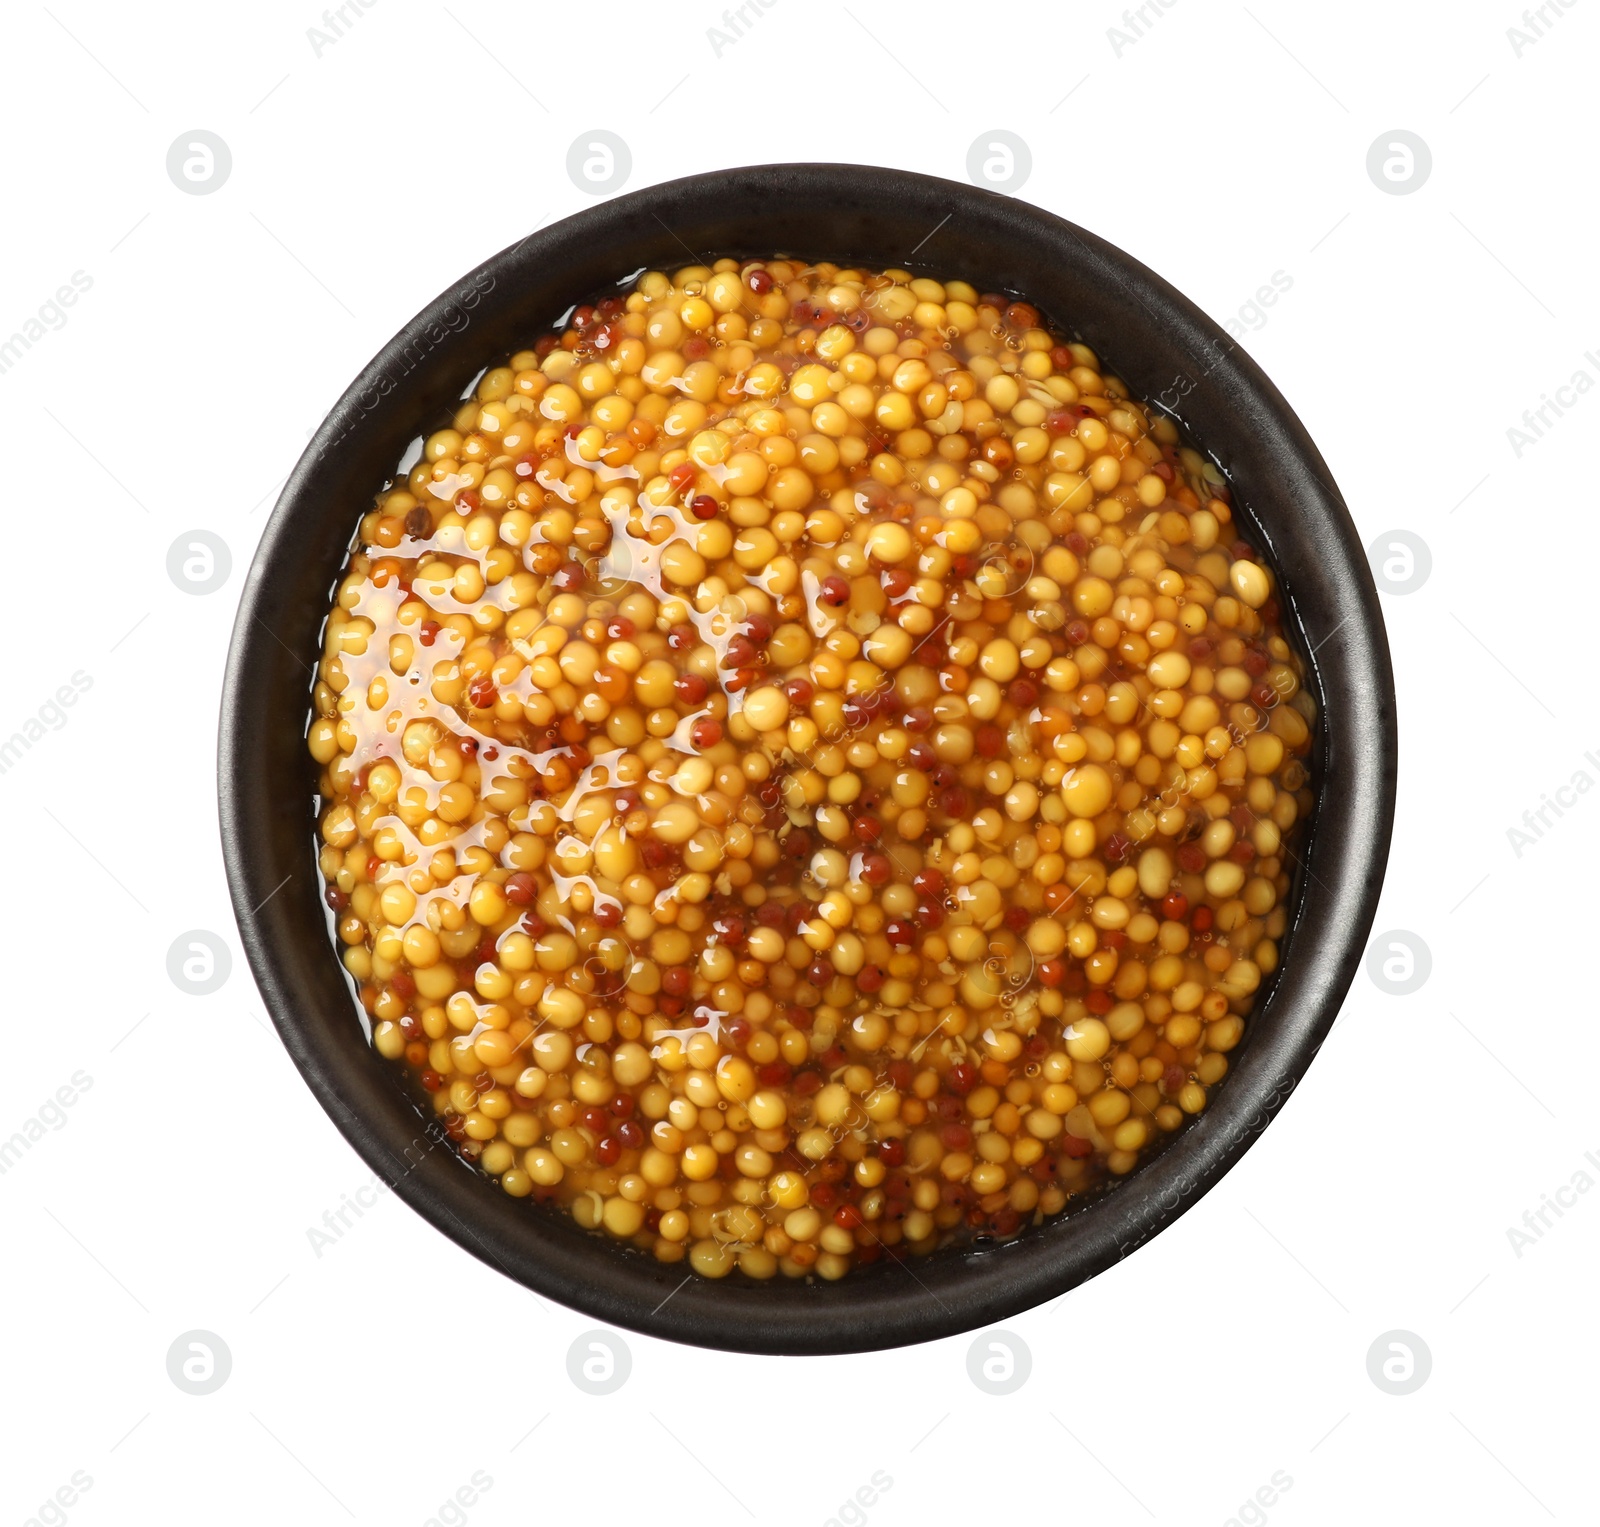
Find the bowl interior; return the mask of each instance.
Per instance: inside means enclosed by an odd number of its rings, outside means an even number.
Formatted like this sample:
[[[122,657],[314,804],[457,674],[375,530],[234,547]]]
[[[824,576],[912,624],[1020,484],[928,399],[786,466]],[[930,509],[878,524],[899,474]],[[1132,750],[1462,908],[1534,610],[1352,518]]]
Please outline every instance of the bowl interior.
[[[1234,341],[1159,277],[1097,237],[1027,204],[947,181],[859,166],[782,165],[723,172],[648,188],[529,235],[445,291],[384,348],[329,414],[288,481],[246,580],[228,664],[219,734],[219,795],[225,858],[243,944],[280,1035],[324,1107],[361,1154],[427,1219],[509,1277],[606,1322],[705,1345],[778,1354],[862,1350],[928,1339],[991,1322],[1063,1292],[1126,1255],[1199,1199],[1265,1127],[1313,1057],[1359,962],[1377,900],[1391,827],[1396,751],[1392,672],[1375,590],[1349,515],[1317,450],[1283,399]],[[313,848],[316,771],[303,742],[322,625],[357,521],[410,444],[492,362],[543,334],[568,310],[643,268],[676,268],[708,258],[781,253],[917,270],[1023,296],[1101,354],[1135,394],[1164,407],[1227,474],[1240,518],[1273,562],[1319,712],[1316,813],[1304,839],[1284,963],[1259,998],[1232,1067],[1205,1113],[1118,1186],[1004,1246],[960,1248],[857,1270],[838,1284],[709,1282],[581,1230],[564,1214],[516,1200],[460,1162],[369,1045],[329,939]]]

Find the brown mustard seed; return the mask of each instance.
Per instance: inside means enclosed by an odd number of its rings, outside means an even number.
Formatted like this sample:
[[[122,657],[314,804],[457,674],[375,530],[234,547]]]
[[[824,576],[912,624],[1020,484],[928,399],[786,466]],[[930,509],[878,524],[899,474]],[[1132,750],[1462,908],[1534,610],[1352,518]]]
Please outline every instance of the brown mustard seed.
[[[1049,333],[1036,309],[953,282],[778,259],[642,275],[629,295],[576,309],[565,333],[497,365],[365,515],[329,621],[307,745],[321,768],[320,861],[341,947],[381,1054],[403,1065],[461,1153],[515,1196],[559,1202],[580,1222],[709,1276],[842,1278],[852,1266],[975,1237],[1009,1238],[1134,1165],[1206,1106],[1280,949],[1290,882],[1287,842],[1312,805],[1307,770],[1315,712],[1280,624],[1271,569],[1239,536],[1219,473],[1081,346]]]

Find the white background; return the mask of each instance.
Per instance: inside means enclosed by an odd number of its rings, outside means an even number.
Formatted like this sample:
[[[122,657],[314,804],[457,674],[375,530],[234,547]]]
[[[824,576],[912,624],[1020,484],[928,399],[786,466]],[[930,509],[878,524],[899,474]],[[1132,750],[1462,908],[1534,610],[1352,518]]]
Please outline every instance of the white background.
[[[425,1524],[479,1470],[493,1481],[461,1515],[475,1527],[637,1512],[787,1527],[826,1523],[879,1470],[893,1483],[862,1516],[877,1527],[1001,1510],[1025,1520],[1189,1524],[1593,1520],[1592,1382],[1600,1192],[1582,1196],[1518,1255],[1506,1232],[1596,1156],[1592,863],[1600,802],[1586,794],[1519,856],[1507,831],[1597,755],[1593,448],[1600,398],[1587,394],[1519,457],[1506,432],[1579,369],[1600,381],[1593,200],[1595,8],[1546,9],[1545,38],[1516,46],[1517,1],[1420,7],[1177,0],[1133,37],[1116,4],[871,7],[779,0],[718,56],[712,0],[669,8],[375,3],[317,54],[313,5],[54,4],[12,12],[1,123],[8,165],[0,336],[20,328],[78,270],[93,287],[0,378],[9,541],[0,736],[10,735],[80,669],[93,688],[0,779],[7,827],[3,1140],[82,1070],[93,1082],[1,1179],[5,1374],[0,1523],[26,1523],[80,1469],[93,1485],[42,1521]],[[1427,583],[1383,601],[1398,674],[1402,753],[1398,824],[1378,928],[1409,930],[1433,953],[1427,984],[1399,998],[1359,975],[1337,1030],[1277,1122],[1202,1205],[1111,1273],[1010,1325],[1033,1356],[1029,1382],[1000,1398],[968,1380],[968,1337],[903,1351],[820,1361],[743,1358],[628,1337],[632,1377],[607,1398],[574,1387],[565,1357],[592,1323],[504,1281],[387,1197],[318,1257],[307,1231],[370,1179],[287,1062],[238,952],[214,828],[213,735],[223,656],[240,582],[279,485],[321,416],[378,346],[445,284],[536,225],[592,202],[566,174],[568,145],[595,128],[632,146],[630,188],[717,166],[790,159],[868,160],[961,179],[975,138],[1005,128],[1032,148],[1024,197],[1088,226],[1150,264],[1224,322],[1280,271],[1293,283],[1244,338],[1330,460],[1365,543],[1403,528],[1432,551]],[[198,928],[233,947],[232,977],[212,996],[183,995],[166,974],[168,946]],[[182,195],[165,172],[168,145],[197,128],[221,135],[234,167],[214,195]],[[227,542],[233,570],[216,594],[187,594],[167,576],[168,546],[201,527]],[[1398,128],[1427,142],[1433,172],[1411,195],[1384,194],[1367,175],[1368,146]],[[168,1347],[196,1328],[219,1336],[233,1356],[227,1383],[198,1397],[168,1379]],[[1432,1351],[1429,1381],[1397,1397],[1368,1378],[1368,1347],[1399,1328]],[[1280,1470],[1293,1480],[1269,1505],[1239,1511]]]

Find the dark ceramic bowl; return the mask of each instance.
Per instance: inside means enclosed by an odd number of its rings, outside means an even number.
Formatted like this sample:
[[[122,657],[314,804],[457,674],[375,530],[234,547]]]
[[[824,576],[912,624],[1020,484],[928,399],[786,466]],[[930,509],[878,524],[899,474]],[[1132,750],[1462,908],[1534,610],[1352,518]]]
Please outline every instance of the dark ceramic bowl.
[[[1197,1202],[1267,1127],[1318,1051],[1360,961],[1381,886],[1392,822],[1398,744],[1389,653],[1373,582],[1348,512],[1315,445],[1271,382],[1213,321],[1142,264],[1074,225],[1028,204],[968,186],[877,167],[793,164],[739,169],[675,181],[612,200],[529,236],[444,292],[382,350],[328,415],[286,484],[245,583],[227,667],[219,734],[220,827],[242,943],[282,1040],[325,1109],[367,1163],[431,1223],[510,1278],[604,1322],[703,1346],[774,1354],[839,1353],[923,1341],[995,1322],[1069,1290],[1127,1255]],[[1271,554],[1320,713],[1316,795],[1282,966],[1260,997],[1229,1075],[1206,1110],[1163,1153],[1096,1199],[1010,1243],[858,1269],[837,1283],[705,1281],[581,1229],[563,1214],[514,1199],[455,1157],[368,1043],[328,932],[314,852],[316,770],[303,743],[320,631],[359,516],[416,434],[457,401],[485,364],[530,343],[571,307],[642,267],[676,268],[694,259],[779,253],[909,268],[1021,294],[1100,352],[1136,394],[1168,408],[1227,474],[1248,535]]]

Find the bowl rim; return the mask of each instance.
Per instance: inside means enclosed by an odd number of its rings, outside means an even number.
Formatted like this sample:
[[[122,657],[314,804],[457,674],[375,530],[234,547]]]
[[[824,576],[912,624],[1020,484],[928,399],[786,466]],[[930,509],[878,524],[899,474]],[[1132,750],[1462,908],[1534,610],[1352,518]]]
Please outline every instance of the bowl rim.
[[[1376,587],[1347,508],[1312,440],[1277,389],[1222,329],[1161,278],[1117,247],[1035,205],[952,181],[869,165],[792,163],[721,169],[647,187],[588,208],[500,251],[428,304],[383,347],[330,410],[285,484],[244,581],[227,659],[218,730],[219,830],[240,939],[270,1016],[309,1088],[359,1155],[422,1217],[507,1277],[601,1321],[676,1341],[739,1351],[797,1355],[869,1350],[944,1337],[1002,1320],[1059,1295],[1128,1256],[1207,1193],[1271,1122],[1321,1046],[1361,960],[1381,889],[1392,827],[1398,748],[1392,667]],[[334,969],[318,889],[277,892],[290,829],[303,833],[303,861],[314,871],[311,804],[269,767],[280,716],[263,698],[285,684],[285,654],[309,671],[321,644],[296,649],[277,634],[273,621],[320,632],[328,605],[310,612],[284,592],[309,525],[321,530],[326,562],[329,519],[342,516],[347,547],[357,514],[329,504],[328,480],[342,442],[409,437],[426,412],[405,413],[416,358],[467,385],[479,372],[463,364],[509,350],[490,326],[510,323],[520,290],[601,251],[618,274],[675,228],[761,216],[776,220],[797,208],[855,229],[856,249],[875,218],[925,216],[933,236],[958,212],[957,232],[982,244],[991,266],[1051,260],[1091,303],[1119,313],[1158,364],[1179,358],[1169,409],[1184,423],[1215,408],[1239,450],[1262,459],[1238,505],[1271,554],[1317,695],[1322,788],[1306,839],[1286,959],[1254,1011],[1238,1062],[1204,1113],[1114,1189],[999,1248],[954,1250],[860,1270],[835,1284],[701,1280],[510,1198],[486,1177],[463,1170],[368,1046],[363,1067],[326,1002],[307,1008],[306,990],[326,987],[315,959]],[[822,231],[810,247],[773,242],[816,258],[846,256],[850,236]],[[1132,370],[1115,342],[1103,352],[1126,380]],[[307,946],[306,908],[314,903],[320,922]],[[892,267],[895,258],[863,250],[856,257]],[[1214,454],[1216,428],[1194,436]]]

